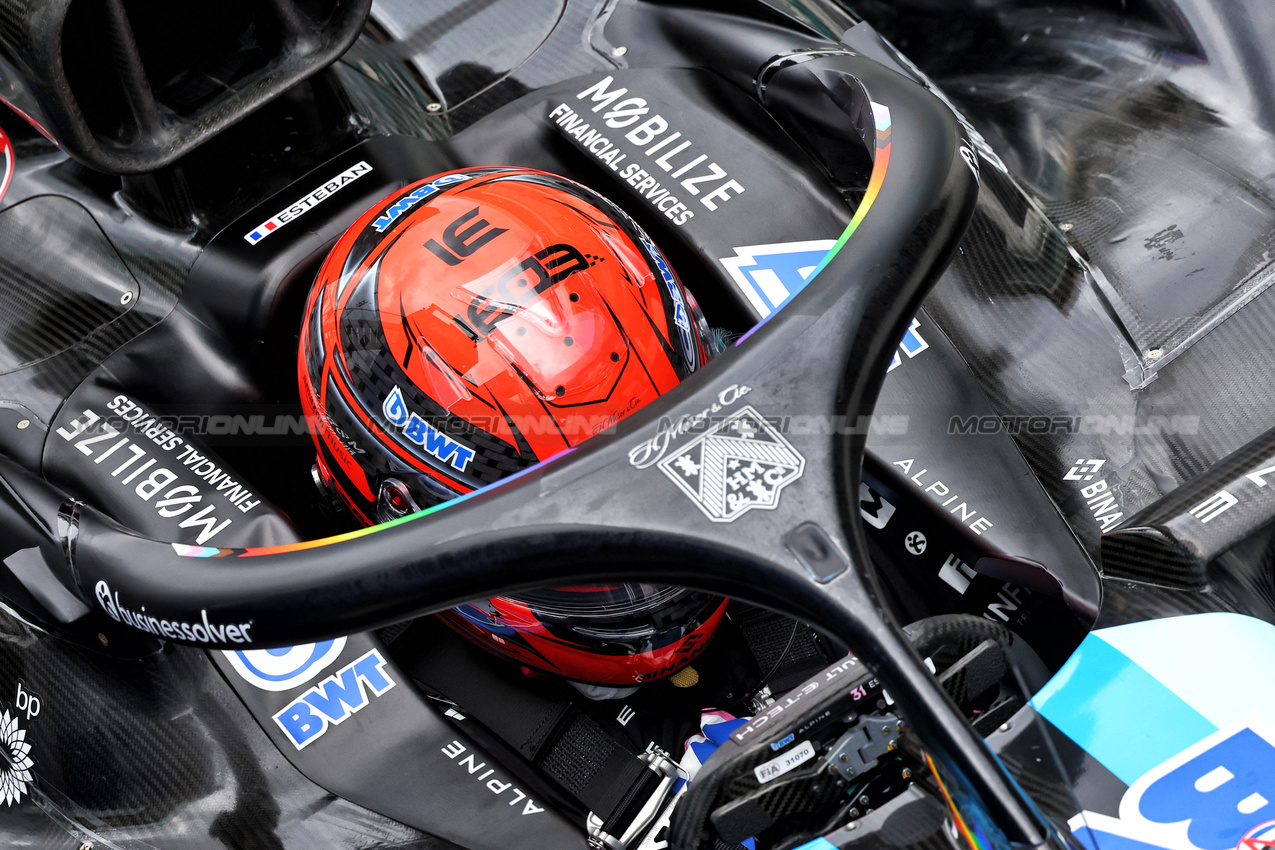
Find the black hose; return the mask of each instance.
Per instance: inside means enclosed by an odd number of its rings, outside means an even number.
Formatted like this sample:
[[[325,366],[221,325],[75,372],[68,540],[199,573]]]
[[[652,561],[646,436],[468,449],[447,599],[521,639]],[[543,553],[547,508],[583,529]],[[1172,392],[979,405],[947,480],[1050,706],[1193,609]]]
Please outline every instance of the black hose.
[[[1002,624],[969,614],[946,614],[925,618],[903,627],[915,650],[924,655],[930,654],[945,646],[951,646],[959,656],[968,653],[985,640],[993,640],[1008,651],[1014,640],[1012,632]]]

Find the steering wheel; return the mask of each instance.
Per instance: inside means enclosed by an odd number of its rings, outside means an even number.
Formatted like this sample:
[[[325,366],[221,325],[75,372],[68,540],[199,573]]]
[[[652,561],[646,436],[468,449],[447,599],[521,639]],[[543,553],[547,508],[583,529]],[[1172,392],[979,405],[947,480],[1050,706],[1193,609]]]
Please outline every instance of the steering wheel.
[[[870,414],[893,351],[926,291],[940,275],[969,222],[978,190],[978,160],[954,114],[921,85],[852,52],[824,50],[773,59],[758,91],[763,101],[799,87],[836,80],[829,92],[854,123],[873,160],[870,185],[850,224],[809,283],[789,304],[671,392],[582,445],[494,485],[405,518],[351,534],[274,548],[215,550],[140,538],[87,505],[36,491],[32,482],[8,485],[0,500],[19,501],[50,562],[65,565],[62,581],[98,612],[168,640],[209,649],[290,645],[358,632],[445,609],[462,602],[538,585],[640,580],[687,586],[743,599],[805,620],[847,643],[876,671],[930,755],[988,835],[1035,847],[1055,840],[1046,821],[963,717],[892,621],[875,586],[856,500],[866,429],[852,427]],[[678,458],[726,429],[736,438],[759,440],[776,461],[751,495],[729,502],[678,483]],[[782,433],[767,421],[794,415],[841,427]]]

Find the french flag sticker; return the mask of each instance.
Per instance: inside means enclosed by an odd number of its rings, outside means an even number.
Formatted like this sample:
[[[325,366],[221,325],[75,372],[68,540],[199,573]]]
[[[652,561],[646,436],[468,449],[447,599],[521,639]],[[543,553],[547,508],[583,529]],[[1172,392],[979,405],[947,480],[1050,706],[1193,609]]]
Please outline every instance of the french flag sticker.
[[[279,226],[277,222],[273,219],[266,222],[250,233],[246,235],[245,239],[254,245]]]
[[[349,183],[372,171],[372,167],[366,161],[361,161],[306,195],[272,217],[244,236],[249,244],[254,245],[285,224],[301,216]]]

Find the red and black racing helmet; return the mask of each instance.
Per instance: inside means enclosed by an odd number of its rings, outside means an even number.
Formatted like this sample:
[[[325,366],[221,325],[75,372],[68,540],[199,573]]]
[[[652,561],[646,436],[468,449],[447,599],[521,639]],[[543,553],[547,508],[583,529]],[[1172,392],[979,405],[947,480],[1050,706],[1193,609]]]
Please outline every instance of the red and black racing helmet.
[[[341,237],[320,270],[306,308],[299,354],[300,393],[318,450],[316,476],[365,524],[391,520],[479,488],[558,453],[611,425],[674,386],[709,358],[707,326],[695,302],[646,233],[606,198],[565,178],[526,169],[486,167],[439,174],[401,189],[368,211]],[[640,584],[551,589],[474,602],[441,615],[450,625],[481,645],[526,666],[586,683],[623,686],[671,675],[706,645],[722,616],[725,600],[685,588]]]

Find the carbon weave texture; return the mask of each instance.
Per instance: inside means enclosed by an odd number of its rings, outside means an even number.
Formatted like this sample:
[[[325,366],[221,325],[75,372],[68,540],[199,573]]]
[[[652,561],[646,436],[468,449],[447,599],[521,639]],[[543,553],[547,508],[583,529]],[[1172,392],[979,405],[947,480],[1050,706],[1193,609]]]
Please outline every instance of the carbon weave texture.
[[[595,781],[611,755],[620,746],[601,727],[596,721],[586,715],[577,715],[563,730],[556,740],[547,748],[539,762],[541,768],[560,782],[576,797],[582,796]]]
[[[0,709],[15,717],[29,744],[35,782],[0,818],[0,845],[23,846],[34,836],[43,836],[49,850],[80,847],[81,842],[124,848],[162,847],[166,850],[201,850],[212,846],[269,850],[458,850],[455,846],[330,795],[301,776],[272,744],[201,651],[175,647],[137,662],[82,652],[36,632],[6,613],[0,612]],[[18,684],[27,703],[19,710]],[[31,697],[40,701],[32,715]]]

